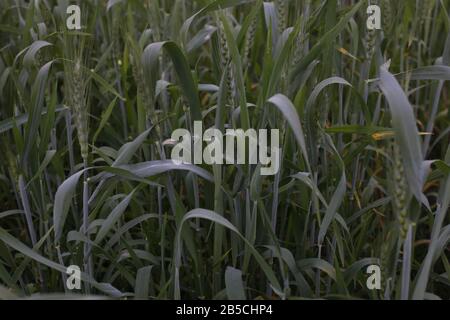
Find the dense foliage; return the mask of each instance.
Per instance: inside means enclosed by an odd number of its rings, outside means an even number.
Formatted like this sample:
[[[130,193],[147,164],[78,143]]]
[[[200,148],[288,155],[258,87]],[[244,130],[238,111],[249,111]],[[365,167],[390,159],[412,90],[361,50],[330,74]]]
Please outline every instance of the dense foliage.
[[[450,299],[450,269],[449,258],[450,222],[447,215],[450,199],[450,115],[449,111],[450,49],[450,1],[328,0],[275,0],[271,3],[260,0],[1,0],[0,13],[0,299],[55,294],[147,298],[241,299],[354,298],[377,299]],[[170,161],[174,129],[185,128],[192,132],[194,120],[202,120],[204,128],[280,129],[281,167],[276,176],[261,176],[261,165],[175,164]],[[81,290],[68,290],[66,266],[80,266],[83,280]],[[81,30],[68,30],[66,7],[77,3],[81,9]],[[381,6],[382,30],[367,29],[368,4]],[[381,289],[367,289],[368,265],[381,266]]]

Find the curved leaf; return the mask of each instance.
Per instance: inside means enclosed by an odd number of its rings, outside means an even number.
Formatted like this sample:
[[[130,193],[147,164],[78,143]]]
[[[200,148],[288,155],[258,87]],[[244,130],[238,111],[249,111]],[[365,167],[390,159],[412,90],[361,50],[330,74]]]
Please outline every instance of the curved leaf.
[[[303,154],[304,159],[307,164],[307,167],[310,168],[308,155],[306,147],[305,139],[302,127],[298,115],[294,106],[290,100],[285,96],[281,94],[276,94],[275,96],[271,97],[268,101],[277,107],[281,112],[289,124],[291,128]]]
[[[89,169],[84,169],[74,174],[63,182],[58,188],[55,197],[54,205],[53,210],[53,222],[55,230],[55,242],[58,243],[62,235],[62,232],[69,208],[71,204],[71,201],[76,190],[77,184],[82,174]]]
[[[389,104],[391,113],[392,123],[400,150],[405,171],[406,178],[410,189],[418,201],[419,201],[429,208],[429,203],[422,191],[423,184],[422,165],[424,160],[422,155],[420,139],[413,110],[404,92],[399,84],[392,74],[387,69],[385,65],[380,68],[380,81],[379,85]]]

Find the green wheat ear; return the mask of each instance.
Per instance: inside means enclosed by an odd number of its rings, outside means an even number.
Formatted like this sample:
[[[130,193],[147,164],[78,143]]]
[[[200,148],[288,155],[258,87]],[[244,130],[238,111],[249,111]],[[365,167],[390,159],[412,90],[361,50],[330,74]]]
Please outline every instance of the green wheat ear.
[[[408,216],[408,198],[407,184],[401,155],[400,154],[399,146],[394,141],[393,146],[393,159],[394,189],[394,205],[396,212],[400,228],[400,234],[402,239],[405,239],[408,229],[409,225]]]
[[[72,104],[75,118],[75,123],[77,130],[81,153],[82,158],[86,161],[88,157],[88,134],[88,115],[86,101],[86,80],[83,74],[82,68],[80,60],[77,60],[75,64],[73,75],[73,79],[74,83],[73,88]]]
[[[286,28],[288,20],[288,10],[289,0],[275,0],[275,5],[277,13],[278,23],[278,32],[281,34]]]
[[[226,72],[224,71],[227,70],[227,79],[228,103],[230,106],[234,106],[235,88],[235,83],[233,74],[234,74],[231,61],[231,55],[230,51],[226,37],[224,27],[222,22],[217,17],[218,30],[220,45],[221,62],[222,72]]]
[[[245,62],[245,66],[250,67],[250,52],[253,46],[257,24],[257,17],[255,17],[252,21],[249,27],[247,32],[245,44],[243,57]]]
[[[366,34],[365,40],[366,46],[366,55],[365,57],[367,61],[371,61],[375,51],[376,41],[376,30],[367,29]]]
[[[89,89],[89,82],[88,68],[86,64],[89,53],[89,48],[91,40],[89,36],[74,34],[70,34],[65,31],[63,32],[64,50],[64,60],[65,92],[65,102],[69,107],[71,111],[76,129],[81,156],[85,164],[87,164],[89,152],[89,109],[88,105]]]

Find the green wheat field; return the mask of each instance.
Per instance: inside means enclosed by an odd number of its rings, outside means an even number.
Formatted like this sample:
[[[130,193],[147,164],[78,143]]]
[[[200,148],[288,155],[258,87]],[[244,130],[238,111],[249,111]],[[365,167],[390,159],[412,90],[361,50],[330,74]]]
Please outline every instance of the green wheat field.
[[[450,299],[450,145],[450,0],[272,0],[0,0],[0,299],[104,299],[428,299]],[[280,129],[280,168],[275,175],[262,175],[260,164],[205,164],[173,163],[171,132],[182,127],[193,133],[194,121],[202,121],[203,128],[230,129]],[[380,7],[381,30],[368,27],[369,5]],[[81,28],[71,26],[67,6],[79,5]],[[81,286],[73,288],[74,280],[68,266],[80,268]]]

